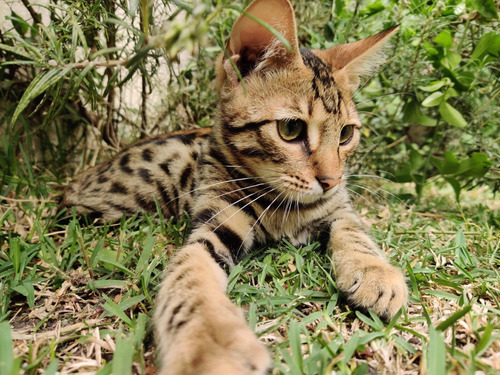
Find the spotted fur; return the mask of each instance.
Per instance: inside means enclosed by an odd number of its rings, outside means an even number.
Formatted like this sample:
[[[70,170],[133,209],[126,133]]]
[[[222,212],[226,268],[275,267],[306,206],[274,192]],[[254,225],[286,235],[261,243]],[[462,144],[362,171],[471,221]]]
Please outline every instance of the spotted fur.
[[[255,0],[245,12],[263,20],[277,30],[291,43],[288,50],[273,34],[249,17],[242,15],[235,23],[225,52],[217,62],[219,107],[213,127],[158,136],[134,143],[111,160],[85,172],[68,185],[60,207],[74,206],[79,213],[109,221],[140,211],[155,212],[159,206],[165,216],[179,216],[186,210],[192,217],[192,231],[187,242],[176,254],[167,270],[158,296],[155,316],[156,334],[163,374],[264,374],[269,364],[268,354],[247,325],[240,310],[231,303],[225,294],[228,270],[259,243],[287,237],[295,244],[304,243],[308,237],[322,231],[331,255],[337,285],[355,307],[372,310],[384,318],[391,318],[407,301],[407,289],[401,272],[389,264],[373,241],[367,235],[351,205],[343,177],[347,161],[358,145],[361,125],[351,98],[352,90],[359,84],[359,74],[373,68],[374,60],[378,63],[381,47],[396,29],[391,29],[364,40],[319,51],[298,48],[293,10],[287,0]],[[304,131],[291,141],[285,141],[278,129],[280,121],[299,120],[306,124]],[[351,126],[352,134],[347,141],[340,139],[345,126]],[[234,69],[234,64],[241,70],[239,76]]]

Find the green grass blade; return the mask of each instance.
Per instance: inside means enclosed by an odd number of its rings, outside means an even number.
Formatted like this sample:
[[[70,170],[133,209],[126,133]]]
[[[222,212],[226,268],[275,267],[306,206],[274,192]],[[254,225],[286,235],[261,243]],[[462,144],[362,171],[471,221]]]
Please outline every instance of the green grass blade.
[[[2,322],[0,325],[0,374],[11,374],[14,366],[13,341],[12,343],[11,332],[10,327],[8,322]]]
[[[130,337],[126,338],[122,338],[120,333],[116,341],[116,349],[113,357],[112,366],[112,374],[126,375],[130,375],[132,372],[132,368],[134,349],[134,341]]]
[[[11,124],[14,124],[19,116],[34,98],[41,94],[47,90],[55,84],[61,79],[72,69],[72,64],[63,68],[61,67],[57,67],[49,71],[44,73],[40,73],[30,84],[24,93],[19,102],[13,115],[11,120]]]
[[[469,305],[464,308],[463,309],[456,312],[449,317],[444,321],[439,324],[436,328],[437,331],[443,331],[445,330],[456,322],[470,311],[472,307],[473,306]]]
[[[438,331],[432,327],[430,329],[430,335],[428,347],[427,364],[427,373],[434,375],[446,375],[446,349],[445,345],[444,340],[439,331]]]
[[[113,316],[117,316],[118,317],[125,322],[128,326],[132,326],[132,322],[131,320],[118,305],[105,294],[103,294],[103,297],[106,301],[107,302],[101,306],[109,313]]]
[[[300,330],[299,329],[298,323],[296,320],[292,320],[289,327],[288,332],[289,340],[292,352],[293,359],[301,371],[303,370],[303,360],[301,346]]]

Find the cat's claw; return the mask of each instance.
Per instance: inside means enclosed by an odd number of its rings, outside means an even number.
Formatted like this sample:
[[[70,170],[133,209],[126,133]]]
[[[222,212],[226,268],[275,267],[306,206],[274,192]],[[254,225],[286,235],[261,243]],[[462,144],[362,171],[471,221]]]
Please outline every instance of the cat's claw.
[[[340,288],[352,305],[364,310],[370,310],[374,312],[383,319],[389,320],[397,313],[400,308],[406,305],[408,297],[408,290],[403,276],[400,270],[381,260],[379,264],[371,264],[361,268],[357,266],[352,265],[351,272],[343,272],[337,276],[337,283]]]

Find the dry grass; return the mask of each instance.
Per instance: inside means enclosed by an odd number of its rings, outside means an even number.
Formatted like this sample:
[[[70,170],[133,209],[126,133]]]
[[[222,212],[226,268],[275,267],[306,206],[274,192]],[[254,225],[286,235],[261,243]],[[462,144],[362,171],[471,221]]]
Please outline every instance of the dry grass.
[[[467,193],[460,208],[447,198],[446,191],[432,188],[420,204],[407,207],[393,198],[381,203],[368,196],[371,205],[358,198],[358,206],[389,259],[406,270],[411,291],[410,304],[397,320],[384,324],[375,317],[351,311],[340,296],[330,275],[328,258],[315,242],[298,250],[286,242],[262,249],[243,260],[233,271],[230,278],[230,296],[245,309],[250,323],[272,352],[275,361],[273,373],[312,374],[340,371],[344,373],[431,374],[436,363],[442,362],[448,373],[495,373],[500,371],[499,316],[498,237],[498,203],[487,190]],[[3,320],[10,324],[14,367],[24,374],[47,373],[118,373],[120,364],[126,364],[126,373],[154,374],[156,370],[149,320],[160,273],[168,261],[168,256],[185,235],[187,227],[184,221],[177,223],[149,217],[127,219],[114,226],[82,226],[75,220],[66,227],[53,224],[54,200],[39,201],[29,197],[4,199],[1,206],[2,227],[7,235],[2,242],[0,257]],[[398,194],[398,185],[385,186]]]

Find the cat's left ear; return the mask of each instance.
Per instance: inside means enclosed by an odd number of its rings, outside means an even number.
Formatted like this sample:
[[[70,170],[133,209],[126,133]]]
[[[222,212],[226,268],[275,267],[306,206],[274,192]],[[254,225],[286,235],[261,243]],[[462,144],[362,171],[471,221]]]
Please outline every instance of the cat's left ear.
[[[315,51],[319,56],[331,64],[339,73],[344,72],[347,78],[347,83],[351,90],[355,90],[359,85],[361,76],[371,75],[386,59],[384,50],[390,38],[397,30],[400,26],[395,26],[371,37],[351,43],[335,46],[325,50]]]
[[[256,71],[276,67],[280,68],[294,62],[301,62],[296,29],[296,23],[293,8],[288,0],[254,0],[244,11],[234,24],[226,48],[226,52],[223,58],[223,67],[231,81],[237,84],[237,78],[230,60],[239,68],[242,78]],[[287,41],[287,46],[275,36],[276,31]]]

